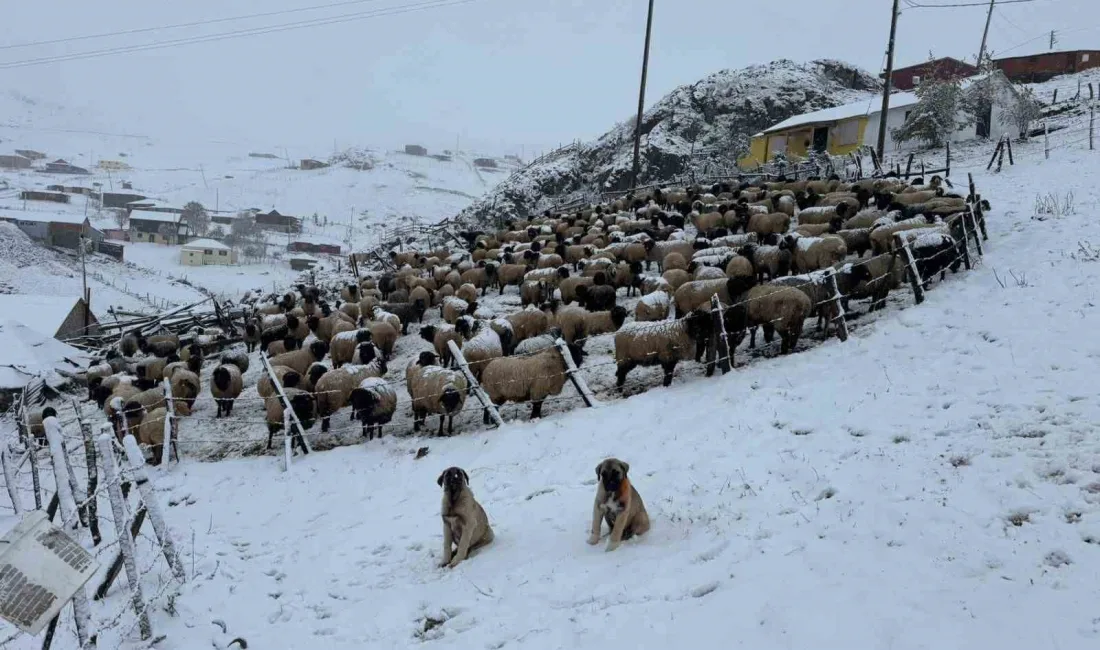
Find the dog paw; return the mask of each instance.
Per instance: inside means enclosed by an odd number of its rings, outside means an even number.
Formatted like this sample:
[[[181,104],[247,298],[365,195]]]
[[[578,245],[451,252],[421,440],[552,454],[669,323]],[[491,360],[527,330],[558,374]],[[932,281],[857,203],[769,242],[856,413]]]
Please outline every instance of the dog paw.
[[[610,552],[615,550],[619,547],[619,543],[612,542],[607,545],[607,546],[605,550],[606,552]]]
[[[453,569],[458,566],[458,564],[462,561],[456,558],[446,565],[448,568]]]
[[[592,535],[594,536],[590,536],[587,540],[587,544],[591,545],[595,545],[598,544],[599,540],[599,536],[597,535]]]

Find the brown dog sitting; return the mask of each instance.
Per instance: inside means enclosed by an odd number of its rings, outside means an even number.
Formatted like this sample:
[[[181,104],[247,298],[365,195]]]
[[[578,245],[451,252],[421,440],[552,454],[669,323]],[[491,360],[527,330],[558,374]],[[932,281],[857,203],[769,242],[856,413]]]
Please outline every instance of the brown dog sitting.
[[[447,566],[453,568],[466,559],[469,553],[492,542],[494,535],[484,510],[475,499],[469,487],[469,477],[465,471],[457,467],[449,467],[438,477],[437,482],[444,490],[441,511],[443,526],[443,558],[440,566]],[[457,545],[457,549],[453,549],[451,545]]]
[[[601,519],[606,519],[611,532],[610,538],[606,551],[614,551],[622,541],[647,532],[650,526],[649,518],[642,500],[628,478],[629,463],[613,458],[607,458],[596,467],[596,472],[599,482],[593,512],[591,534],[587,541],[591,545],[598,544],[600,537]]]

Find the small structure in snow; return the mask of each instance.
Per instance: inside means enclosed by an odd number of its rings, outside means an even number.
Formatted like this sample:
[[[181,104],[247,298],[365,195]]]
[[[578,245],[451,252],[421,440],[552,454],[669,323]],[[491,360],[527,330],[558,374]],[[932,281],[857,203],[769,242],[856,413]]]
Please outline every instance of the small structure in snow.
[[[86,169],[72,164],[62,159],[57,160],[46,164],[44,170],[48,173],[71,174],[89,174],[90,172]]]
[[[60,340],[78,337],[84,335],[86,317],[88,325],[88,334],[95,334],[99,333],[99,321],[82,298],[25,294],[0,294],[0,313],[4,319],[19,323],[41,334]]]
[[[289,263],[292,269],[292,270],[299,271],[309,270],[315,267],[320,262],[317,258],[305,253],[299,253],[289,258]]]
[[[222,243],[208,238],[204,238],[191,241],[183,245],[181,249],[181,264],[189,266],[218,265],[227,265],[237,263],[236,251]]]
[[[0,155],[0,168],[9,169],[29,169],[32,164],[32,160],[24,156],[17,154],[11,154],[9,155]]]
[[[14,153],[29,159],[33,161],[46,159],[47,154],[35,150],[25,149],[15,149]]]
[[[0,349],[4,349],[4,363],[0,365],[0,391],[20,390],[36,377],[42,377],[48,385],[57,386],[65,381],[56,371],[75,372],[87,366],[89,355],[69,345],[36,331],[25,325],[13,320],[0,321]]]
[[[329,164],[315,159],[301,159],[299,166],[300,170],[313,170],[327,168]]]
[[[405,153],[409,155],[423,156],[427,156],[427,149],[420,145],[411,144],[407,144],[404,148]]]
[[[474,158],[473,164],[477,167],[491,169],[496,169],[498,165],[496,160],[492,158],[486,158]]]

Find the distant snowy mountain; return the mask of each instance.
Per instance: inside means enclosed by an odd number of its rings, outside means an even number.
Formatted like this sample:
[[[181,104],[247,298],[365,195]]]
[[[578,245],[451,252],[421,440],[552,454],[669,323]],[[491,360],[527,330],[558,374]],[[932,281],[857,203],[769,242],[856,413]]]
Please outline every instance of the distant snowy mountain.
[[[804,64],[781,60],[769,64],[717,72],[695,83],[679,87],[644,112],[642,127],[642,160],[639,184],[669,178],[690,169],[716,163],[723,165],[732,162],[756,132],[797,114],[860,100],[881,87],[875,76],[850,64],[831,60],[819,60]],[[538,202],[541,197],[561,197],[574,192],[622,189],[629,186],[632,167],[634,118],[622,122],[595,141],[568,147],[549,155],[513,175],[459,215],[465,220],[483,223],[507,215],[523,215],[546,206]]]

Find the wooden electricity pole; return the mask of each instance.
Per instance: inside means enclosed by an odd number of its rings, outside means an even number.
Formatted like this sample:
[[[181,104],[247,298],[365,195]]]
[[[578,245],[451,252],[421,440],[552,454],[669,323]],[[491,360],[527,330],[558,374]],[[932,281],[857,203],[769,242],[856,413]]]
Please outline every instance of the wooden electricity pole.
[[[638,107],[634,137],[633,163],[631,187],[636,188],[640,171],[640,143],[647,76],[653,16],[654,0],[649,0],[646,28]]]
[[[985,54],[988,34],[996,0],[990,0],[990,3],[984,28],[977,60],[977,64],[980,69],[982,66]]]
[[[887,57],[882,104],[880,116],[877,145],[877,153],[879,160],[883,160],[889,107],[889,98],[891,90],[896,35],[897,21],[899,14],[899,0],[893,0],[890,32],[888,44]]]

